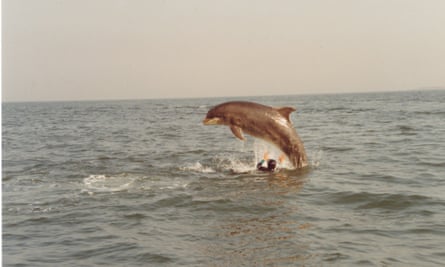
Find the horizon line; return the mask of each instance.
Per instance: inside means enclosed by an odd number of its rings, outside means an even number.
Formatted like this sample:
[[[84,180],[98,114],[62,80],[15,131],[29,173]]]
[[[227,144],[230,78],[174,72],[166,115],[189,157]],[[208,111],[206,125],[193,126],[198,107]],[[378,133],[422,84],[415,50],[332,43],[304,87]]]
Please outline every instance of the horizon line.
[[[6,104],[31,103],[56,103],[79,102],[101,102],[124,101],[135,101],[158,100],[175,100],[198,99],[205,99],[228,98],[250,98],[255,97],[292,96],[336,95],[357,94],[365,94],[386,93],[390,93],[424,91],[438,91],[445,90],[445,87],[435,86],[431,87],[422,87],[418,88],[397,90],[398,89],[390,90],[383,90],[359,91],[328,92],[301,93],[289,94],[275,94],[253,95],[227,96],[222,96],[186,97],[164,97],[142,98],[112,98],[108,99],[104,98],[92,99],[76,99],[68,100],[70,99],[62,100],[19,100],[5,101],[2,96],[1,104]]]

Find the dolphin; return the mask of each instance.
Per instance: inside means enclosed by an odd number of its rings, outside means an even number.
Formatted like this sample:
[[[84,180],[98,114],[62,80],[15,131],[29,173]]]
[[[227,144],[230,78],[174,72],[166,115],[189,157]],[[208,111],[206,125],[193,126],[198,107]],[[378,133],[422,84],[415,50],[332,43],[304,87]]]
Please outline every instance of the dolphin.
[[[307,161],[307,157],[304,146],[290,120],[290,115],[295,109],[291,107],[286,107],[276,108],[252,102],[240,101],[232,101],[217,105],[209,110],[203,122],[204,125],[228,125],[234,135],[241,140],[245,141],[244,132],[254,137],[262,139],[271,143],[278,147],[281,151],[285,153],[295,168],[302,168],[308,165]]]

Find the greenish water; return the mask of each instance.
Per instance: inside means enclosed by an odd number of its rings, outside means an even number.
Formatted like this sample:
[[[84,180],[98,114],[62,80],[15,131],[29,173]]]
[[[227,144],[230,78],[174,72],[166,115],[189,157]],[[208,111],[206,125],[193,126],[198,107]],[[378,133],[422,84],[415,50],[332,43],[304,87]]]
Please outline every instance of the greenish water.
[[[254,165],[265,149],[278,156],[272,147],[251,137],[244,143],[235,139],[227,127],[203,126],[201,122],[210,107],[230,99],[207,99],[42,103],[3,103],[3,193],[3,266],[337,266],[443,266],[445,259],[445,91],[241,98],[273,106],[293,106],[298,109],[291,118],[308,152],[310,167],[302,171],[282,170],[273,174],[257,173]]]

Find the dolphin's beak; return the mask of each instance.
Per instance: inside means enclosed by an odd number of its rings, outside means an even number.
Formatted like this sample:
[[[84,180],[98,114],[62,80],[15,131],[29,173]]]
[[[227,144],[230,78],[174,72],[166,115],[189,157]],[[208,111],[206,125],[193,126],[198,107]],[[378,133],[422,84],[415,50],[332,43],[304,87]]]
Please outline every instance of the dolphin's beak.
[[[206,118],[203,120],[203,124],[206,125],[215,125],[220,123],[221,119],[216,117],[214,118]]]

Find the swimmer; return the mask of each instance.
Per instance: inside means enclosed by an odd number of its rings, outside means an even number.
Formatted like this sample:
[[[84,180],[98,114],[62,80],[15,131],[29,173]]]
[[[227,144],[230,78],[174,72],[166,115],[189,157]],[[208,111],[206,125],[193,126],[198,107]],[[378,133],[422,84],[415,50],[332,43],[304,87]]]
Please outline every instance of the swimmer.
[[[263,156],[263,158],[257,165],[257,169],[261,171],[275,172],[277,165],[277,161],[273,159],[269,159],[269,155],[267,151],[266,151]],[[279,162],[280,164],[284,161],[285,157],[284,154],[281,154],[279,158]],[[267,166],[264,166],[264,165],[267,160]]]

